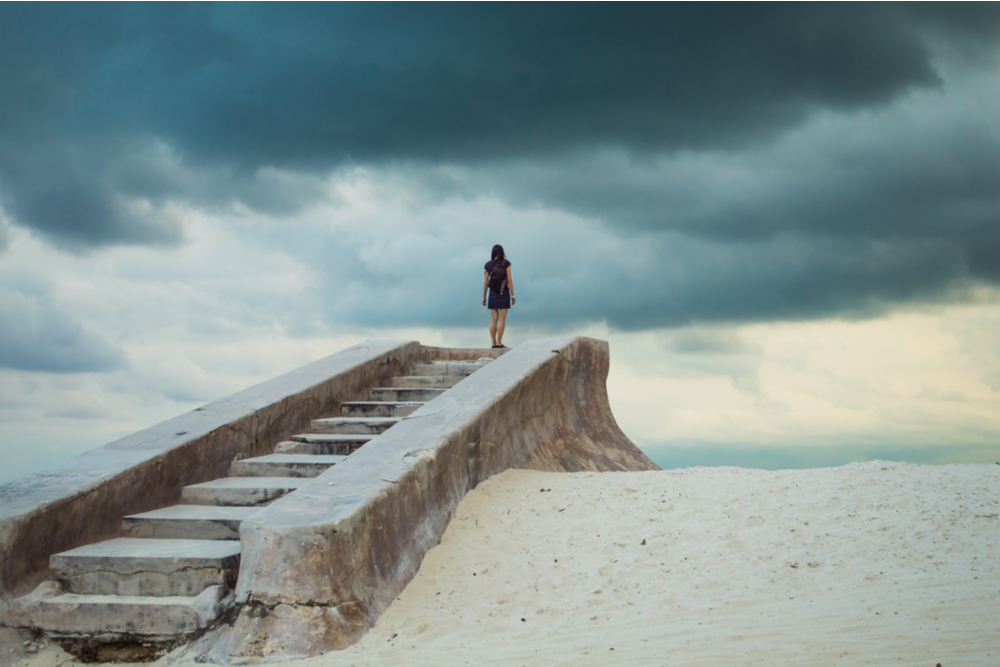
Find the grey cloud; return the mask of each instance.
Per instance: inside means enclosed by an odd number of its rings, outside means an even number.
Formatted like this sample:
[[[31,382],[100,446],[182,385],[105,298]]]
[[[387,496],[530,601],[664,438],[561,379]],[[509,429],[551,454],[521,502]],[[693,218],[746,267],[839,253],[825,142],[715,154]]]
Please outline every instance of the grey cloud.
[[[686,355],[734,355],[751,354],[758,351],[739,337],[735,332],[724,330],[684,329],[669,336],[666,342],[668,348],[674,352]]]
[[[76,321],[53,306],[44,295],[7,290],[0,293],[0,318],[3,322],[0,332],[0,368],[61,373],[108,371],[126,366],[124,354],[96,335],[87,331]]]
[[[951,82],[965,89],[965,109],[935,95],[921,96],[868,119],[836,118],[808,125],[775,144],[737,153],[686,154],[653,161],[632,161],[625,152],[611,151],[564,160],[518,161],[452,171],[452,185],[439,185],[459,198],[467,191],[491,191],[529,211],[533,207],[571,211],[582,218],[599,221],[622,241],[619,258],[592,251],[582,263],[601,278],[591,284],[583,277],[585,300],[561,293],[557,283],[539,284],[555,295],[537,316],[573,318],[560,304],[570,302],[583,319],[602,319],[627,329],[707,321],[871,315],[903,303],[959,297],[971,284],[1000,284],[1000,142],[990,112],[989,77]],[[524,300],[523,314],[532,311],[531,301]],[[424,179],[422,187],[434,186],[434,179]],[[982,96],[968,93],[979,86]]]
[[[69,248],[110,244],[145,244],[150,245],[175,244],[181,240],[181,229],[179,223],[161,211],[135,211],[134,207],[141,206],[141,202],[129,202],[115,193],[106,191],[82,179],[64,183],[61,187],[51,186],[33,196],[17,196],[8,210],[17,218],[31,220],[35,229],[55,239],[58,245]]]
[[[7,92],[0,106],[0,189],[5,207],[17,221],[71,246],[180,242],[179,229],[160,214],[169,200],[210,207],[237,202],[268,212],[287,213],[323,195],[320,187],[294,193],[260,185],[272,170],[322,174],[345,164],[382,164],[395,161],[475,163],[617,147],[637,155],[751,146],[771,140],[822,109],[880,108],[916,87],[939,87],[930,41],[991,46],[1000,17],[999,11],[896,6],[598,5],[322,5],[90,5],[57,10],[47,6],[6,5],[0,10],[0,86]],[[178,157],[172,174],[164,174],[135,157],[150,143],[164,142]]]
[[[602,321],[615,328],[628,331],[695,324],[820,318],[835,315],[860,318],[880,314],[902,303],[945,300],[970,284],[963,268],[963,252],[959,244],[918,241],[887,242],[862,239],[829,239],[790,234],[753,242],[723,243],[672,233],[646,233],[615,242],[615,252],[607,253],[600,243],[611,235],[573,239],[576,228],[563,229],[564,241],[557,256],[549,243],[536,243],[530,230],[503,230],[513,254],[518,300],[512,316],[517,322],[545,327],[567,327]],[[482,261],[488,256],[488,245],[478,260],[454,262],[455,246],[470,239],[432,240],[433,251],[416,253],[410,263],[397,264],[391,275],[379,275],[356,260],[357,246],[341,238],[338,249],[315,266],[329,274],[323,296],[319,299],[330,321],[375,326],[476,326],[484,316],[477,307]],[[302,261],[314,262],[307,254]]]
[[[758,399],[767,399],[760,385],[761,350],[755,345],[745,340],[735,332],[726,328],[708,328],[692,326],[665,333],[661,339],[662,346],[670,353],[671,375],[680,376],[686,373],[698,376],[711,375],[729,377],[734,387],[748,396]]]
[[[358,239],[339,235],[310,250],[303,260],[329,274],[335,291],[323,299],[330,321],[385,326],[416,324],[435,326],[475,325],[481,319],[470,296],[490,244],[501,240],[513,254],[519,298],[514,317],[519,322],[555,328],[603,321],[618,329],[632,330],[706,323],[876,316],[901,305],[962,299],[977,285],[1000,283],[1000,177],[1000,146],[987,125],[933,96],[910,101],[912,109],[882,113],[867,123],[834,119],[805,127],[781,143],[735,154],[691,154],[650,162],[631,163],[627,154],[613,150],[566,160],[502,162],[474,167],[453,166],[429,169],[411,164],[370,176],[390,183],[392,191],[446,214],[449,201],[472,201],[486,193],[519,205],[524,215],[535,209],[575,212],[577,223],[563,226],[550,222],[523,228],[502,217],[483,219],[482,229],[496,229],[496,236],[469,231],[419,236],[420,245],[402,228],[366,228]],[[382,272],[360,260],[367,251],[381,257],[390,270]],[[478,244],[485,248],[479,261],[454,260]],[[372,239],[396,238],[375,251],[363,249]]]
[[[565,307],[560,303],[543,317],[573,321],[586,316],[625,330],[696,323],[810,319],[835,315],[859,317],[873,316],[901,303],[949,298],[962,277],[960,248],[920,242],[890,244],[865,240],[828,240],[789,235],[766,242],[731,244],[692,241],[673,234],[643,238],[652,259],[643,272],[630,267],[604,265],[593,273],[584,290],[592,296],[581,303],[567,299]],[[542,318],[542,312],[529,306],[525,313]]]
[[[902,305],[963,299],[976,285],[997,284],[1000,247],[1000,187],[987,183],[1000,162],[988,132],[979,135],[983,160],[964,160],[964,142],[924,138],[932,128],[918,124],[902,134],[833,154],[823,138],[797,137],[790,152],[683,158],[662,164],[627,166],[627,156],[616,154],[570,162],[502,164],[476,169],[438,169],[429,174],[413,167],[378,176],[390,180],[395,190],[427,194],[425,204],[446,215],[449,197],[457,202],[490,191],[521,205],[524,216],[534,209],[576,212],[575,223],[546,222],[524,227],[500,214],[483,219],[483,227],[497,234],[457,230],[427,237],[417,248],[404,228],[364,230],[377,238],[396,236],[403,249],[380,248],[377,253],[393,270],[380,274],[360,260],[366,239],[339,236],[303,260],[329,273],[336,290],[324,299],[330,320],[355,324],[452,326],[477,324],[481,315],[471,306],[481,265],[491,244],[501,240],[513,255],[519,300],[513,316],[518,322],[557,327],[604,321],[617,329],[634,330],[705,323],[875,316]],[[480,262],[464,260],[464,252],[478,244],[484,248]],[[726,211],[745,227],[719,227]],[[962,118],[950,120],[938,133],[946,136]],[[886,184],[906,196],[889,197]],[[880,126],[865,131],[883,137]],[[808,175],[819,173],[819,185]]]
[[[11,218],[31,226],[64,248],[76,250],[116,244],[177,245],[183,241],[183,228],[171,208],[172,204],[192,205],[210,211],[224,211],[237,202],[265,214],[284,215],[324,196],[325,188],[322,176],[262,168],[246,174],[227,164],[204,165],[194,168],[184,165],[178,153],[162,142],[148,139],[93,144],[83,151],[80,146],[56,145],[37,145],[28,150],[3,151],[0,138],[0,175],[7,174],[0,182],[0,201]]]
[[[976,284],[1000,282],[1000,156],[989,85],[977,93],[974,73],[995,67],[1000,11],[995,6],[823,5],[415,5],[99,5],[95,7],[0,6],[0,88],[7,92],[0,101],[0,204],[13,224],[30,227],[61,247],[78,250],[117,244],[175,245],[184,242],[178,207],[225,212],[236,205],[279,218],[328,196],[326,178],[359,166],[435,207],[489,196],[517,206],[567,212],[600,228],[602,238],[540,237],[544,230],[514,232],[521,297],[516,317],[542,327],[603,321],[622,330],[705,323],[875,314],[901,303],[943,299]],[[352,238],[310,239],[288,252],[325,277],[315,294],[320,320],[363,326],[476,324],[481,313],[468,308],[462,287],[484,260],[451,261],[465,249],[502,240],[478,235],[420,237],[410,249],[365,241],[372,227]],[[288,315],[295,331],[315,331],[317,319]],[[273,241],[283,248],[297,234],[289,228]],[[79,332],[79,344],[96,351],[102,345]],[[410,265],[418,250],[432,268]]]
[[[637,163],[624,153],[612,151],[567,159],[499,163],[481,170],[467,170],[455,178],[475,184],[454,184],[452,190],[492,188],[514,203],[554,207],[603,220],[621,231],[673,230],[701,238],[735,242],[769,238],[788,231],[833,237],[900,238],[946,238],[995,230],[1000,214],[1000,139],[992,119],[969,113],[942,113],[933,100],[924,100],[925,109],[915,109],[916,121],[905,113],[887,113],[867,123],[846,119],[829,128],[820,123],[804,129],[788,141],[738,153],[691,154]],[[990,99],[965,99],[970,106],[993,107]],[[943,116],[920,120],[919,115]]]

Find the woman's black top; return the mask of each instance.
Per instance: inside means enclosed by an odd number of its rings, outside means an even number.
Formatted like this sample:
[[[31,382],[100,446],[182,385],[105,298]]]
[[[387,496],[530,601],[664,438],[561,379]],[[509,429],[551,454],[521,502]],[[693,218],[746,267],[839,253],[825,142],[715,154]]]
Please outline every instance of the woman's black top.
[[[490,276],[489,285],[490,290],[502,294],[509,292],[508,287],[506,273],[506,269],[511,266],[511,262],[506,259],[502,260],[501,268],[503,269],[503,277],[499,284],[495,284],[492,278],[493,269],[496,264],[495,260],[491,260],[485,264],[484,268],[488,276]]]

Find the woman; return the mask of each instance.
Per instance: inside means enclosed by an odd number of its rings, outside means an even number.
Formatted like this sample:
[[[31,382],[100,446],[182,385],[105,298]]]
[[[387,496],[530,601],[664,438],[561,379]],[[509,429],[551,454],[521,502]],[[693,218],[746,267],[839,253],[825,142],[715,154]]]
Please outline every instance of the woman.
[[[502,340],[505,328],[505,322],[508,309],[516,302],[513,292],[513,286],[511,274],[511,263],[506,259],[504,251],[501,245],[495,245],[492,250],[491,259],[484,267],[484,286],[483,305],[487,307],[487,290],[489,290],[488,308],[490,309],[491,319],[490,331],[493,348],[503,348]]]

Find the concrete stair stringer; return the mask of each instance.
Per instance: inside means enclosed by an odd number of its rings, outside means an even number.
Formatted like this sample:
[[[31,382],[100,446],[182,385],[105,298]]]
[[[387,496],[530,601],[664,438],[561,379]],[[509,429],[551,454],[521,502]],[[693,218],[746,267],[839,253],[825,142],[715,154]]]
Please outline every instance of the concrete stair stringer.
[[[317,654],[355,644],[416,573],[424,554],[438,542],[463,494],[491,475],[512,467],[555,471],[650,470],[658,469],[618,428],[607,400],[606,381],[609,362],[608,343],[587,338],[536,339],[513,349],[428,402],[336,466],[254,515],[241,525],[243,552],[236,599],[243,607],[233,624],[220,632],[198,657],[213,662],[264,663]]]
[[[49,469],[0,486],[0,596],[8,597],[31,591],[45,578],[50,555],[117,535],[122,517],[174,504],[184,486],[225,476],[233,460],[271,453],[267,448],[307,428],[311,418],[339,413],[341,404],[366,398],[369,387],[389,384],[393,376],[407,374],[421,360],[422,348],[417,341],[370,341],[363,342],[317,361],[85,453]]]
[[[80,594],[50,580],[25,596],[0,603],[0,624],[45,629],[51,636],[174,641],[213,629],[197,643],[197,660],[233,663],[277,662],[348,646],[362,636],[416,572],[425,553],[438,542],[462,496],[482,480],[511,466],[548,470],[636,470],[656,468],[618,429],[607,402],[608,344],[583,337],[535,340],[508,351],[452,350],[389,342],[369,342],[206,407],[210,415],[192,413],[193,432],[182,430],[185,419],[170,420],[82,460],[84,475],[43,493],[44,481],[37,477],[14,489],[0,486],[0,555],[18,562],[0,561],[0,589],[9,593],[12,573],[30,571],[24,560],[66,539],[82,544],[111,536],[109,517],[126,515],[120,526],[130,537],[226,542],[238,528],[241,550],[235,596],[209,578],[187,588],[137,572],[136,590],[93,576]],[[313,418],[338,412],[347,417],[395,418],[398,422],[382,433],[301,433]],[[71,511],[58,520],[87,527],[86,516],[100,516],[95,525],[67,537],[25,540],[25,532],[50,530],[59,523],[41,505],[68,492],[83,494],[55,506]],[[308,457],[331,456],[331,448],[345,448],[348,455],[324,471]],[[70,589],[85,579],[59,559]],[[266,462],[267,448],[283,438],[285,449]],[[231,617],[213,628],[214,619],[231,603]],[[241,476],[212,479],[236,460],[231,472]],[[280,474],[282,465],[294,467],[302,476]],[[353,428],[328,417],[331,429]],[[206,429],[227,414],[230,420]]]
[[[15,627],[27,621],[30,629],[56,637],[81,635],[88,647],[125,643],[137,640],[146,648],[151,640],[173,645],[178,638],[207,629],[210,620],[229,604],[240,555],[238,526],[256,511],[328,469],[420,407],[427,396],[437,395],[483,364],[461,366],[462,376],[436,374],[429,380],[413,369],[420,347],[409,343],[400,346],[409,357],[395,356],[399,346],[386,353],[386,343],[374,341],[346,351],[193,412],[214,413],[216,404],[230,405],[234,398],[273,396],[275,404],[255,409],[254,418],[276,407],[302,424],[305,411],[295,403],[305,397],[313,412],[322,403],[313,401],[316,392],[333,391],[326,404],[338,408],[345,416],[307,421],[321,433],[300,433],[278,447],[278,453],[246,457],[241,451],[229,467],[230,475],[186,484],[180,492],[181,503],[131,514],[120,519],[121,538],[98,541],[52,555],[50,562],[52,580],[3,607],[19,611],[2,617]],[[413,401],[384,403],[357,403],[381,385],[391,392],[394,377],[413,378],[414,391],[399,392]],[[238,421],[213,432],[214,437],[232,427],[256,439],[273,440],[274,431],[259,432],[259,426],[271,427],[266,420],[248,428]],[[303,394],[286,394],[317,378],[317,372],[343,369],[353,360],[356,365],[320,383]],[[102,620],[90,625],[61,617],[86,614]],[[163,424],[129,438],[147,447],[141,437],[164,429]],[[187,430],[172,434],[191,450]],[[105,460],[92,452],[82,458],[91,463]],[[215,415],[193,415],[193,421],[209,422]],[[183,424],[183,418],[164,423],[172,429]],[[194,464],[189,469],[204,475],[204,467]],[[17,497],[13,499],[31,504],[31,495]],[[6,537],[0,524],[0,548]],[[119,463],[130,459],[116,452]],[[434,363],[424,365],[439,371]]]

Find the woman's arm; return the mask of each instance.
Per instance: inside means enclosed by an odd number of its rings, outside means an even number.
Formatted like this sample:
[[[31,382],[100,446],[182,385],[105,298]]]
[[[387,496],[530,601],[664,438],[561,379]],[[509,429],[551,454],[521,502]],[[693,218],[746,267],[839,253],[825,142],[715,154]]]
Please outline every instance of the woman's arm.
[[[511,299],[512,305],[517,302],[514,296],[514,288],[512,280],[511,271],[511,266],[507,266],[507,283],[511,293]]]
[[[487,293],[489,277],[489,273],[484,270],[484,276],[483,299],[483,305],[485,306],[487,302]],[[509,272],[509,267],[508,270]]]

